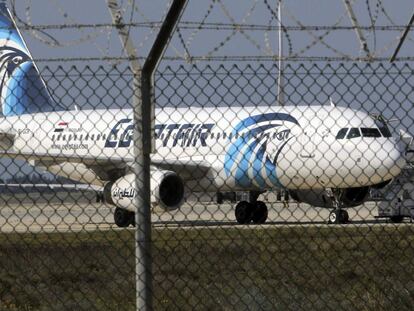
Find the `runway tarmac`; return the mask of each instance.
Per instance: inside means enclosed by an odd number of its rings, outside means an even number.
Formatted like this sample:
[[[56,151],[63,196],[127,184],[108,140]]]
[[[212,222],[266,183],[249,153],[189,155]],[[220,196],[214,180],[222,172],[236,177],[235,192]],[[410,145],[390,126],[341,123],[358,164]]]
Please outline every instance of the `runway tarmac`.
[[[113,206],[101,203],[95,203],[94,193],[61,193],[57,195],[52,194],[40,196],[33,194],[29,195],[8,197],[2,196],[0,214],[0,231],[4,233],[17,232],[21,233],[28,232],[58,232],[106,230],[112,229],[121,230],[113,222]],[[234,204],[227,203],[220,205],[213,203],[190,202],[185,203],[179,210],[170,212],[152,213],[152,220],[154,228],[171,227],[220,226],[232,226],[249,227],[237,225],[234,214]],[[269,203],[269,216],[266,225],[327,225],[329,209],[314,208],[306,204],[291,203],[287,204],[279,203]],[[375,202],[368,202],[362,206],[348,210],[352,224],[383,223],[387,221],[376,219],[377,211]]]

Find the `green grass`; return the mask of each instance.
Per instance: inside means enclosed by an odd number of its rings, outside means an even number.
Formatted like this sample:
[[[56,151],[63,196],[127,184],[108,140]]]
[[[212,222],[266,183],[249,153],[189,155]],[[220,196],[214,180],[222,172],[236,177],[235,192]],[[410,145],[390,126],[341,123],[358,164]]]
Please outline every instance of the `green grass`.
[[[355,227],[274,227],[243,229],[238,228],[162,229],[153,231],[153,268],[154,306],[156,310],[355,310],[411,310],[414,303],[414,226],[404,225],[384,227],[379,226]],[[0,236],[0,310],[134,310],[134,252],[133,231],[123,230],[106,232],[54,234],[13,234]]]

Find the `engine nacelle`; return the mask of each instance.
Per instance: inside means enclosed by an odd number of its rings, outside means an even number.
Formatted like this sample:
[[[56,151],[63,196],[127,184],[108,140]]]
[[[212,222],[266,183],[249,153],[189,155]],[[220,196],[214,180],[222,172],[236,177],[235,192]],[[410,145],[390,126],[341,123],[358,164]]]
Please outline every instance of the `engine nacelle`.
[[[292,198],[299,202],[304,202],[316,207],[333,208],[334,204],[330,196],[328,196],[325,190],[290,190],[289,192]],[[357,188],[351,188],[343,189],[340,198],[342,207],[352,207],[360,205],[365,202],[368,196],[369,192],[369,187],[359,187]]]
[[[151,203],[158,205],[164,210],[174,210],[180,207],[184,201],[184,184],[182,180],[174,171],[151,170]],[[104,189],[104,193],[105,201],[120,208],[134,212],[136,208],[134,202],[137,192],[135,185],[135,174],[128,174],[113,182],[107,184]]]
[[[153,170],[151,173],[151,201],[155,203],[164,210],[168,210],[169,211],[177,209],[183,204],[184,200],[184,194],[185,190],[183,181],[175,172],[171,171],[157,170]]]

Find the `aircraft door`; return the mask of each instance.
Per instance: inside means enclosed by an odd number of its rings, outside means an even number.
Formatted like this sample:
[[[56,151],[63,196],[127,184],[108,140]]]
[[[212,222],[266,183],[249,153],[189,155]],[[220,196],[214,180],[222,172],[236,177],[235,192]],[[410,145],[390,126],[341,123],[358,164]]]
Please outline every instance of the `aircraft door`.
[[[318,143],[319,145],[322,141],[322,135],[321,131],[323,131],[322,127],[322,121],[326,116],[326,114],[319,113],[314,116],[307,126],[303,128],[303,131],[301,136],[302,150],[299,155],[304,158],[314,158]]]

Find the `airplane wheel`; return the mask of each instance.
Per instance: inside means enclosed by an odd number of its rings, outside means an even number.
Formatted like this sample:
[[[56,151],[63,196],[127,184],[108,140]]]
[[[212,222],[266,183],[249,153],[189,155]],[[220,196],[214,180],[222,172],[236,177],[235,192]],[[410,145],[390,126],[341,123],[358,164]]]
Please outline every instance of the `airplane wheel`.
[[[236,219],[239,224],[245,224],[249,223],[252,219],[253,205],[246,201],[241,201],[236,205],[235,214]]]
[[[131,224],[133,224],[134,216],[133,218],[134,213],[128,211],[120,208],[116,208],[114,214],[114,218],[115,224],[119,227],[123,228],[127,227]]]
[[[329,215],[329,223],[337,223],[337,220],[338,216],[337,211],[333,210],[335,211],[331,211]]]
[[[349,218],[348,212],[344,210],[333,210],[329,215],[329,223],[338,224],[343,224],[347,222],[348,222]]]
[[[266,222],[268,215],[268,209],[265,203],[261,201],[257,201],[255,205],[255,208],[252,215],[252,219],[253,223],[258,224],[263,224]]]
[[[341,223],[348,223],[349,221],[349,215],[347,211],[345,210],[341,210],[342,216],[342,220],[343,222]]]

